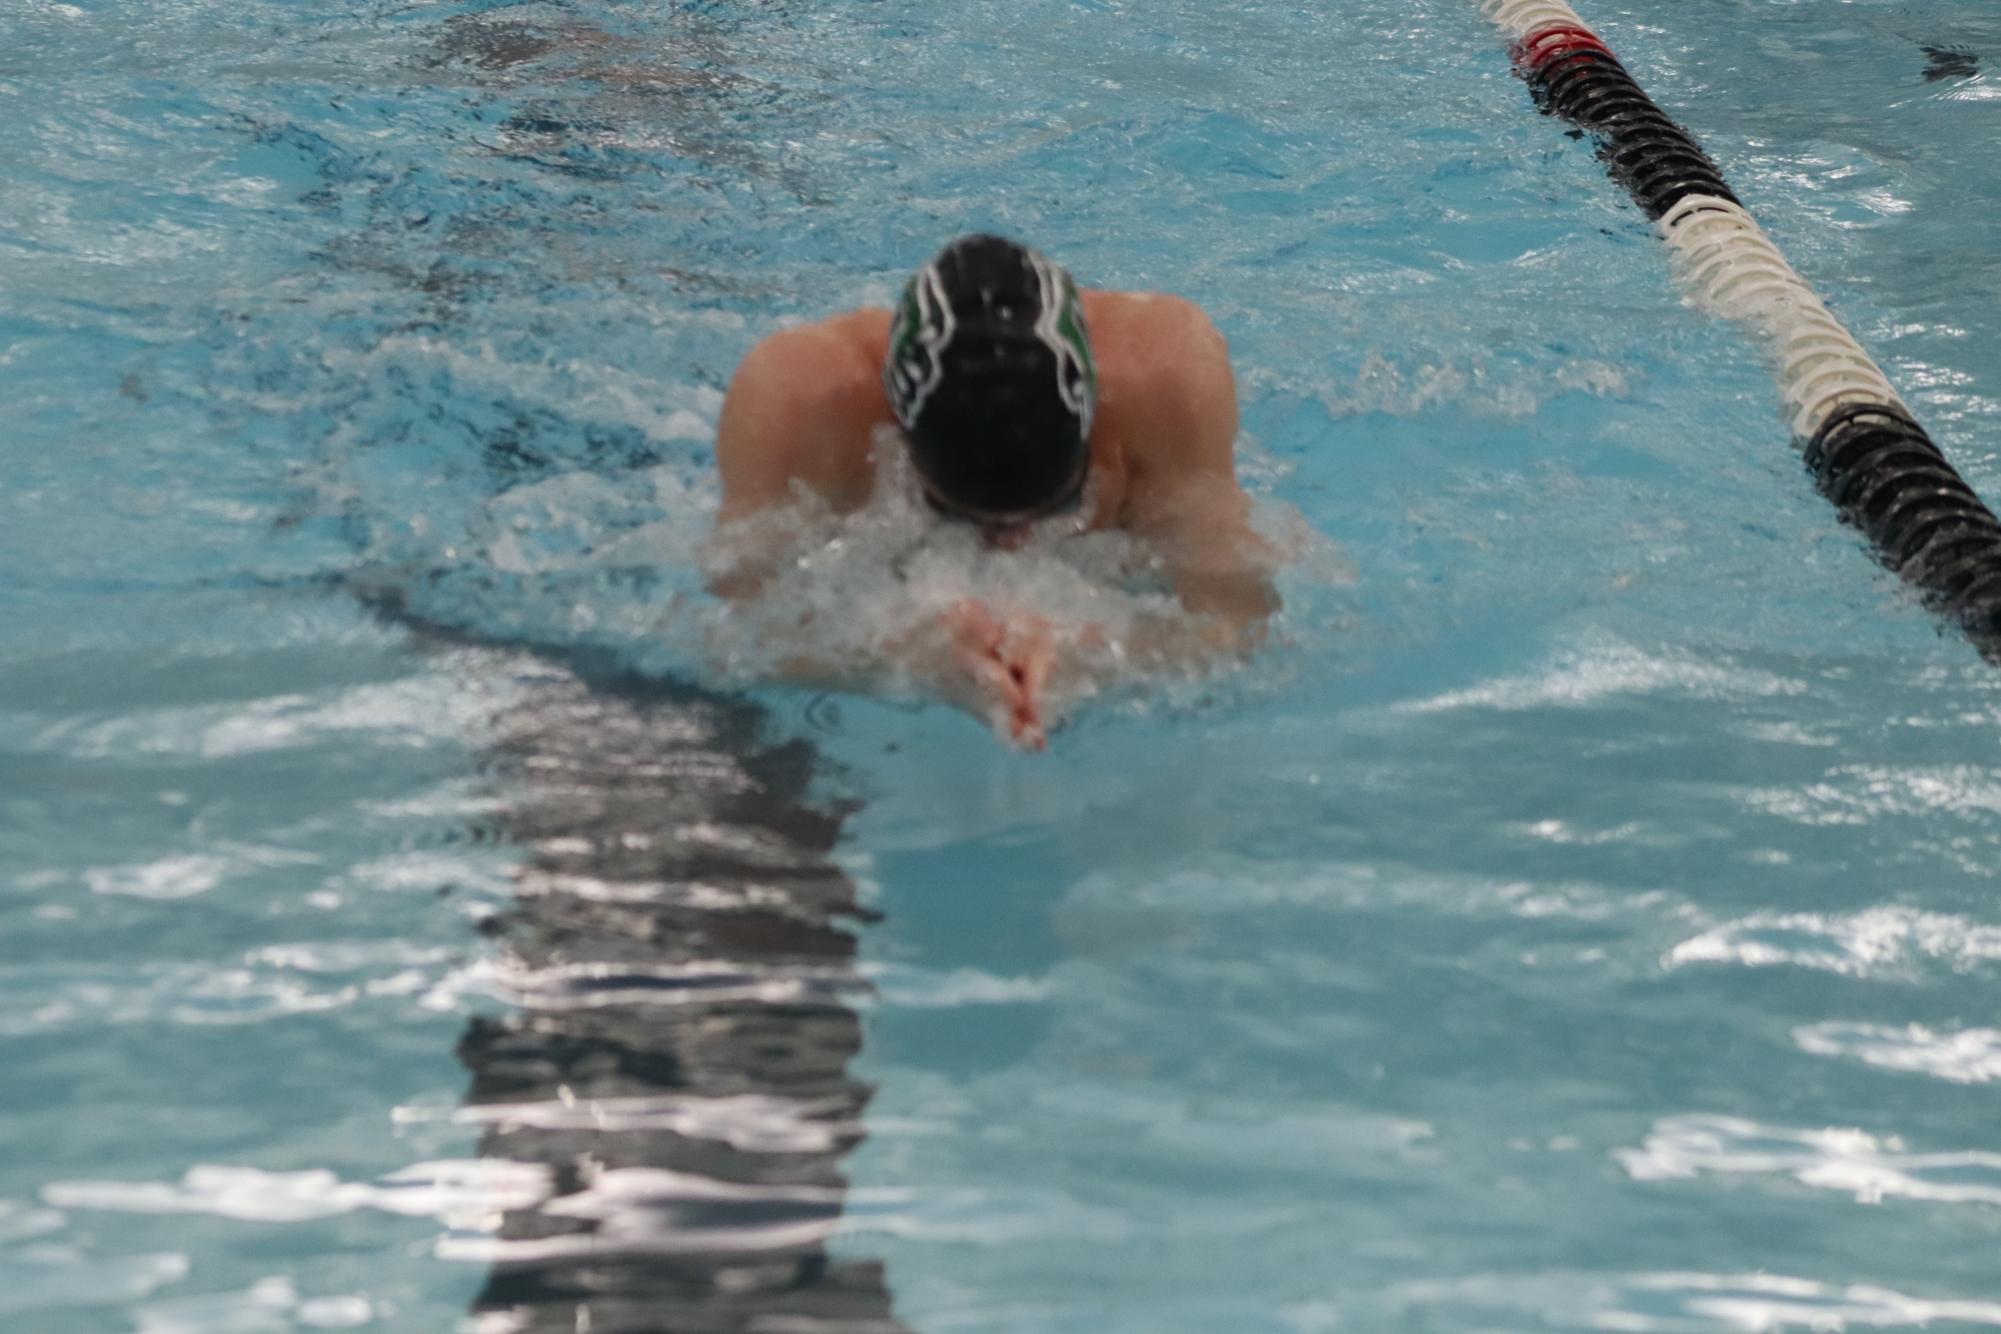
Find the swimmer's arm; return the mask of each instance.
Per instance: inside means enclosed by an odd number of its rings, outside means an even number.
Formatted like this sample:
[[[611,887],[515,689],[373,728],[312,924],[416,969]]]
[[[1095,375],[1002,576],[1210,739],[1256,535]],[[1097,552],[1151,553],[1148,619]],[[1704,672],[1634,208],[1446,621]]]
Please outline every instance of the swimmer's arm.
[[[1250,500],[1233,481],[1208,479],[1184,489],[1173,510],[1134,528],[1159,554],[1184,614],[1148,617],[1135,626],[1128,638],[1128,654],[1145,665],[1161,666],[1249,655],[1264,643],[1270,618],[1282,606],[1271,576],[1277,555],[1249,523]]]
[[[1015,624],[975,600],[962,600],[865,650],[832,645],[810,610],[788,623],[767,622],[757,628],[771,677],[793,685],[863,693],[892,683],[938,699],[979,718],[1012,744],[1039,751],[1046,743],[1041,677],[1046,672],[1043,622]]]
[[[873,427],[889,418],[887,403],[869,353],[882,312],[860,311],[770,335],[753,347],[734,372],[720,412],[715,448],[721,490],[712,591],[729,598],[755,596],[772,571],[758,550],[772,545],[757,539],[757,525],[740,522],[797,502],[801,491],[821,497],[839,511],[853,509],[866,501],[872,473],[868,452]]]
[[[1262,644],[1269,619],[1281,606],[1272,579],[1277,554],[1251,525],[1251,501],[1236,480],[1233,455],[1238,419],[1234,378],[1222,334],[1190,304],[1177,311],[1174,355],[1161,357],[1145,398],[1144,415],[1132,425],[1134,472],[1124,524],[1158,553],[1187,617],[1160,618],[1137,627],[1130,647],[1136,656],[1167,662],[1247,654]]]

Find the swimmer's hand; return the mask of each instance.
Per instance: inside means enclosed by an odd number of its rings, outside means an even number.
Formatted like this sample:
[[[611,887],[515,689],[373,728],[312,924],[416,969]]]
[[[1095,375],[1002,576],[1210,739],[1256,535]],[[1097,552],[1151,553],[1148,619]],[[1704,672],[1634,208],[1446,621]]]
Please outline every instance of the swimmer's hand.
[[[1017,610],[1002,615],[978,600],[964,599],[941,611],[928,625],[894,645],[896,655],[908,663],[924,665],[931,685],[949,700],[988,722],[1000,737],[1023,749],[1041,751],[1047,746],[1047,686],[1057,660],[1056,636],[1049,620],[1036,614]]]
[[[1062,626],[1035,612],[1019,609],[998,610],[978,600],[962,598],[915,630],[883,647],[941,698],[988,722],[998,736],[1023,750],[1044,751],[1055,714],[1054,699],[1073,701],[1120,680],[1127,671],[1203,671],[1247,657],[1262,641],[1263,622],[1242,623],[1228,616],[1181,613],[1156,614],[1136,619],[1117,642],[1105,627],[1094,623]]]
[[[1055,637],[1049,620],[1036,614],[1016,611],[1002,616],[975,600],[962,600],[943,614],[954,641],[957,668],[974,691],[975,711],[986,717],[997,733],[1023,749],[1038,751],[1046,749],[1045,690],[1055,658]]]

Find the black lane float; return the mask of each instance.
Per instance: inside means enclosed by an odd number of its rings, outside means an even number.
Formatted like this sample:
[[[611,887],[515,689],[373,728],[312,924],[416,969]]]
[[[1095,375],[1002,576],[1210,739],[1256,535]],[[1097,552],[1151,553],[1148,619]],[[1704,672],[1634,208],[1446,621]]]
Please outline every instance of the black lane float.
[[[1598,155],[1675,250],[1679,275],[1707,308],[1759,327],[1774,344],[1780,388],[1792,413],[1793,434],[1818,488],[1872,544],[1880,561],[1921,592],[1929,606],[1960,624],[1982,656],[2001,665],[2001,523],[1953,467],[1896,394],[1881,370],[1791,267],[1726,185],[1717,167],[1690,134],[1655,105],[1605,43],[1562,0],[1479,0],[1483,11],[1513,37],[1513,58],[1541,110],[1569,121],[1594,138]]]

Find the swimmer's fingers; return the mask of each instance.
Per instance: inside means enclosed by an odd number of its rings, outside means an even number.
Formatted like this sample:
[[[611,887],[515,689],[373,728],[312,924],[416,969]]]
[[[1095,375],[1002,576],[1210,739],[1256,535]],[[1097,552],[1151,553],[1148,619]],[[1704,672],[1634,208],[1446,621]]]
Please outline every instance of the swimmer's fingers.
[[[931,624],[943,633],[945,666],[939,685],[946,698],[987,721],[999,737],[1021,748],[1040,751],[1048,744],[1043,696],[1056,661],[1056,635],[1048,619],[1029,613],[1012,613],[1005,620],[978,599],[961,599],[937,614]]]
[[[1025,704],[1020,681],[999,652],[997,637],[970,630],[957,635],[950,651],[951,667],[943,684],[945,696],[989,723],[997,733],[1010,738],[1015,735]]]
[[[1045,618],[1031,614],[1020,614],[1010,620],[1001,651],[1014,692],[1011,734],[1016,743],[1029,749],[1040,750],[1047,745],[1044,700],[1048,680],[1056,660],[1056,639],[1053,625]]]
[[[1048,669],[1048,646],[1052,639],[1047,623],[1039,617],[1000,619],[985,604],[965,599],[944,613],[961,656],[960,667],[982,697],[990,722],[998,734],[1024,748],[1039,750],[1046,746],[1040,694]]]
[[[1011,673],[1019,684],[1024,699],[1034,706],[1036,717],[1040,720],[1041,705],[1057,658],[1057,650],[1054,638],[1045,625],[1040,632],[1016,641],[1009,656]]]
[[[1027,750],[1040,751],[1046,748],[1047,738],[1041,699],[1022,686],[1022,682],[1009,671],[1016,689],[1007,720],[1007,736],[1017,746]]]
[[[1025,749],[1040,750],[1046,746],[1046,735],[1042,720],[1040,703],[1027,692],[1013,669],[996,657],[984,657],[974,665],[974,681],[982,696],[985,715],[996,734]]]

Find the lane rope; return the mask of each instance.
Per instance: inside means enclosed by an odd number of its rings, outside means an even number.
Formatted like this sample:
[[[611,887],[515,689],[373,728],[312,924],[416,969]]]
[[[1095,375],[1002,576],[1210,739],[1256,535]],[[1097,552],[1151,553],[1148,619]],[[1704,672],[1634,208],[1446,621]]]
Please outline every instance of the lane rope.
[[[1477,0],[1483,13],[1510,37],[1514,64],[1541,109],[1589,132],[1611,176],[1625,186],[1670,246],[1675,277],[1703,309],[1754,328],[1766,340],[1792,434],[1818,487],[1871,542],[1879,559],[1915,588],[1935,610],[1959,623],[1982,656],[2001,665],[2001,522],[1955,470],[1900,398],[1886,375],[1790,264],[1725,183],[1718,168],[1692,136],[1651,100],[1604,42],[1564,0]]]

